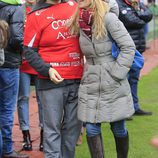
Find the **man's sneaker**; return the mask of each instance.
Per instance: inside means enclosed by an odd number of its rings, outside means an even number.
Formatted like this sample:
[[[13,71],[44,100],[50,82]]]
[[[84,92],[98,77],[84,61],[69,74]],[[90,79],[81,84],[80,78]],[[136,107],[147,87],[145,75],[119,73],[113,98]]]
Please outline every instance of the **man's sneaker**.
[[[29,158],[29,156],[28,155],[19,153],[20,152],[13,151],[13,152],[9,154],[5,154],[1,157],[4,158]]]
[[[135,111],[134,115],[140,116],[147,115],[152,115],[152,112],[148,112],[141,109],[139,109]]]

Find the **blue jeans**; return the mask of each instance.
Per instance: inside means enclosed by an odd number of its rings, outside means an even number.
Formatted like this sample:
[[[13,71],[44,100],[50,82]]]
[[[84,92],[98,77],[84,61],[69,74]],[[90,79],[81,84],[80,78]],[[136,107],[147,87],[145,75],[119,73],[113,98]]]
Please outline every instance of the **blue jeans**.
[[[0,130],[0,158],[1,158],[2,154],[2,150],[3,146],[2,142],[2,138],[1,127]]]
[[[144,26],[144,34],[146,41],[147,39],[148,33],[149,31],[149,27],[147,22]]]
[[[130,85],[131,91],[132,96],[135,110],[136,112],[139,108],[140,110],[138,95],[137,88],[138,90],[138,84],[140,73],[140,69],[135,70],[131,69],[128,74],[128,80]]]
[[[125,121],[123,120],[119,121],[111,123],[110,122],[111,129],[114,135],[114,136],[119,137],[123,137],[127,136],[127,131],[125,127]],[[86,123],[86,128],[87,136],[89,137],[93,137],[100,134],[101,132],[101,123],[93,124],[95,123]]]
[[[31,75],[26,73],[20,72],[20,79],[19,92],[17,108],[18,108],[18,117],[21,131],[22,130],[29,130],[29,103],[30,89],[31,77],[34,77],[35,81],[35,87],[37,103],[38,103],[39,117],[40,127],[43,127],[43,111],[42,107],[43,109],[41,102],[40,102],[38,93],[37,88],[38,84],[37,86],[37,76],[35,75]]]
[[[2,153],[6,154],[11,153],[13,149],[12,142],[12,130],[13,126],[14,114],[16,106],[18,93],[19,81],[19,69],[1,68],[0,69],[0,128],[2,133],[2,137],[3,145]]]

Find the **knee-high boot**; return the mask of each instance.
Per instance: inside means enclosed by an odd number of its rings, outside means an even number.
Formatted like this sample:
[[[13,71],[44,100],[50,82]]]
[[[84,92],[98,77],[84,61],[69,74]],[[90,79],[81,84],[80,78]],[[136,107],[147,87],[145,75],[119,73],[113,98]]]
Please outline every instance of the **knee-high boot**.
[[[117,153],[117,158],[127,158],[128,156],[129,142],[129,136],[128,135],[124,137],[117,137],[115,136],[116,149]]]
[[[100,133],[99,135],[97,135],[93,137],[87,137],[87,141],[91,156],[91,158],[104,158],[104,150],[102,138]]]

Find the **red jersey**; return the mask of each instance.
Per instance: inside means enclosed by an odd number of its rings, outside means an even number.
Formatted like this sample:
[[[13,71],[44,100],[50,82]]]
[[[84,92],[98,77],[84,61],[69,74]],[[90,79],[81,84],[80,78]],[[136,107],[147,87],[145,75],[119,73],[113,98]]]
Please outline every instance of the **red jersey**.
[[[83,56],[80,49],[79,44],[79,37],[74,35],[71,35],[69,30],[66,26],[66,25],[71,19],[75,11],[77,6],[76,2],[70,0],[70,1],[63,3],[53,5],[47,8],[42,9],[37,11],[35,11],[29,15],[28,14],[26,26],[24,34],[24,45],[30,47],[38,48],[38,52],[41,57],[46,63],[50,63],[50,65],[58,71],[62,78],[69,79],[81,78],[83,70]]]

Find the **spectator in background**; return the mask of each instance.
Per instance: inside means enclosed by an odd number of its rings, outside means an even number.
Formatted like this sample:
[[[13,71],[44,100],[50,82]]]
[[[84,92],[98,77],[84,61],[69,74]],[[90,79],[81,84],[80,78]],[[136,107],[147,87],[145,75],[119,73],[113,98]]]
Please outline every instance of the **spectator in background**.
[[[142,3],[138,0],[116,0],[118,4],[119,8],[119,18],[124,24],[129,33],[134,41],[135,44],[137,49],[140,53],[143,53],[145,51],[146,45],[146,40],[144,34],[144,27],[152,18],[152,12]],[[140,73],[140,69],[136,69],[138,70],[130,70],[129,75],[129,82],[131,89],[133,100],[134,104],[135,112],[134,114],[139,116],[146,115],[152,115],[152,112],[149,112],[142,110],[139,104],[138,95],[138,84]]]
[[[145,40],[147,41],[148,34],[149,30],[149,24],[147,22],[144,26],[144,32]],[[148,0],[140,0],[141,4],[142,2],[147,8],[149,4],[148,5]],[[150,48],[146,43],[146,49],[149,49]]]
[[[30,133],[29,128],[30,128],[29,121],[29,104],[30,88],[31,80],[33,80],[35,84],[36,97],[38,105],[39,119],[41,129],[40,134],[40,141],[39,150],[42,151],[43,151],[43,111],[41,102],[39,98],[37,87],[38,86],[37,79],[37,73],[28,63],[23,54],[22,66],[21,64],[20,71],[20,78],[19,91],[17,108],[18,110],[18,116],[20,128],[22,130],[23,138],[23,150],[32,150],[32,145]],[[36,0],[26,0],[26,2],[22,5],[24,5],[24,9],[25,19],[26,21],[27,14],[31,11],[32,7],[36,4]]]
[[[71,19],[76,9],[77,5],[75,1],[67,0],[69,1],[61,0],[39,0],[34,9],[28,16],[25,29],[24,40],[25,49],[24,49],[26,58],[29,63],[38,73],[38,83],[39,81],[38,89],[40,98],[43,106],[44,122],[44,150],[45,158],[75,158],[75,149],[76,145],[81,129],[81,123],[77,117],[78,93],[78,89],[83,70],[83,56],[80,49],[79,45],[78,36],[71,35],[69,31],[66,27],[66,25]]]
[[[4,2],[1,0],[0,3],[0,19],[2,19],[6,21],[9,25],[9,29],[10,35],[6,48],[4,50],[5,56],[5,60],[4,64],[0,67],[0,125],[2,136],[3,146],[2,153],[2,157],[5,158],[28,158],[28,155],[22,154],[13,150],[12,131],[14,118],[14,114],[16,107],[18,94],[19,82],[19,67],[21,63],[21,53],[23,49],[23,23],[24,19],[23,14],[23,10],[22,6],[18,4],[19,3],[15,0],[11,0],[12,4],[11,5],[9,0]]]
[[[9,28],[8,23],[3,20],[0,20],[0,66],[2,66],[4,62],[4,49],[7,45],[9,36]],[[1,158],[2,154],[2,147],[3,149],[2,145],[3,146],[2,140],[1,125],[0,127],[0,158]]]

